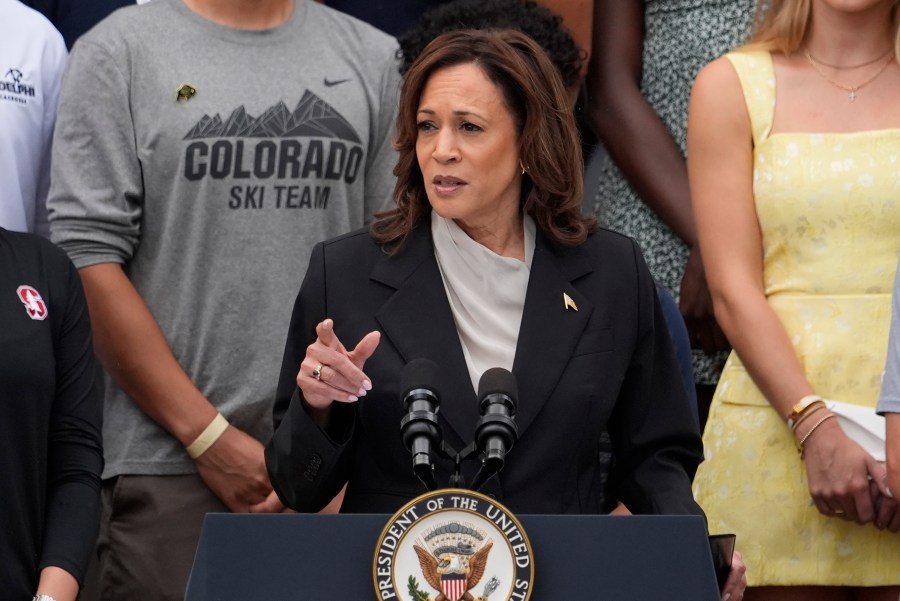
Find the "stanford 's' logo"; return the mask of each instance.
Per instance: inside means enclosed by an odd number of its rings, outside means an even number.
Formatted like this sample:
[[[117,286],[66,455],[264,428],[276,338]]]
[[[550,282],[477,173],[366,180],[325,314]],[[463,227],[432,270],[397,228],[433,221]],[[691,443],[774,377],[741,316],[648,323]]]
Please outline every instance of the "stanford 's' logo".
[[[17,287],[17,294],[19,298],[25,306],[26,311],[30,318],[34,320],[42,320],[46,319],[48,312],[47,307],[41,296],[36,289],[31,286],[25,285]]]

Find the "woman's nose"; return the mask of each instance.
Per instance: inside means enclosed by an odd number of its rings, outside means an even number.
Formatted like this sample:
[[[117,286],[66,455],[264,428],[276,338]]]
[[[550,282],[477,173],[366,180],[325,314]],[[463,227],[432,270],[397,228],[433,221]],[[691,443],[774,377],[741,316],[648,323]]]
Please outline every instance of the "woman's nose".
[[[450,162],[459,160],[460,156],[456,138],[453,132],[445,130],[441,130],[437,135],[435,141],[435,147],[433,153],[433,157],[440,162]]]

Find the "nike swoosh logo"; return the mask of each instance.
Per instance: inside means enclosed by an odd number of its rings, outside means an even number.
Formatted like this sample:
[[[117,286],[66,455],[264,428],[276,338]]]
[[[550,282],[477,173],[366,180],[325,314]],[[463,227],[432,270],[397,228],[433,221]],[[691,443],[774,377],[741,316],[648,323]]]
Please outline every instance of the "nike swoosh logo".
[[[324,79],[324,84],[326,87],[330,87],[344,83],[348,81],[350,81],[350,79],[344,79],[336,80],[332,81],[327,78]]]

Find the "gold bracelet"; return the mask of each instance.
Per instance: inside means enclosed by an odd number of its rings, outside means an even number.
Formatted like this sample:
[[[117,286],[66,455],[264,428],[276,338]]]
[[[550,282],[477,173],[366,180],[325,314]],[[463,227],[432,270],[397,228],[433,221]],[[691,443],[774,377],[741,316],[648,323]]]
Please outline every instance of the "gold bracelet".
[[[229,423],[221,413],[217,413],[217,415],[203,431],[191,444],[186,447],[187,452],[192,459],[196,459],[203,455],[222,435],[229,425]]]
[[[796,433],[797,428],[812,415],[821,409],[826,409],[826,404],[822,403],[813,405],[812,405],[805,411],[795,420],[791,426],[792,433]]]
[[[793,430],[797,421],[803,415],[811,408],[815,406],[825,406],[824,399],[820,396],[815,394],[811,394],[803,397],[792,407],[792,411],[787,420],[788,427]]]
[[[804,456],[804,446],[806,442],[813,433],[826,421],[831,418],[836,418],[835,414],[831,413],[823,417],[816,422],[810,429],[800,440],[798,444],[801,460]]]

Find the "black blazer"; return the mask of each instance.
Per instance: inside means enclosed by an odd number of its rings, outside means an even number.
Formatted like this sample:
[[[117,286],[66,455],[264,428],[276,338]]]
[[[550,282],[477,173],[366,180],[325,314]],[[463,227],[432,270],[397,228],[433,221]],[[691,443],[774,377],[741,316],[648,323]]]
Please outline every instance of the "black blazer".
[[[481,488],[517,513],[602,513],[608,466],[598,460],[600,435],[609,430],[615,459],[609,478],[612,494],[636,513],[702,514],[689,488],[703,449],[689,405],[652,280],[635,243],[628,238],[602,229],[576,248],[558,246],[538,232],[513,369],[520,390],[516,419],[520,435],[501,472]],[[342,512],[393,512],[425,489],[412,472],[410,454],[401,443],[400,369],[416,357],[431,358],[441,369],[444,379],[439,417],[444,439],[458,451],[470,442],[480,413],[434,253],[429,220],[425,220],[401,251],[391,257],[363,230],[316,245],[294,308],[274,409],[276,431],[265,452],[273,487],[286,505],[301,511],[318,511],[349,481]],[[296,381],[297,371],[320,320],[333,318],[336,335],[350,349],[370,330],[382,331],[379,347],[363,368],[374,388],[356,404],[334,403],[328,432],[317,427],[304,411]],[[436,458],[436,481],[446,484],[452,463]],[[577,311],[564,307],[563,292],[576,302]],[[470,483],[477,466],[464,471]]]

